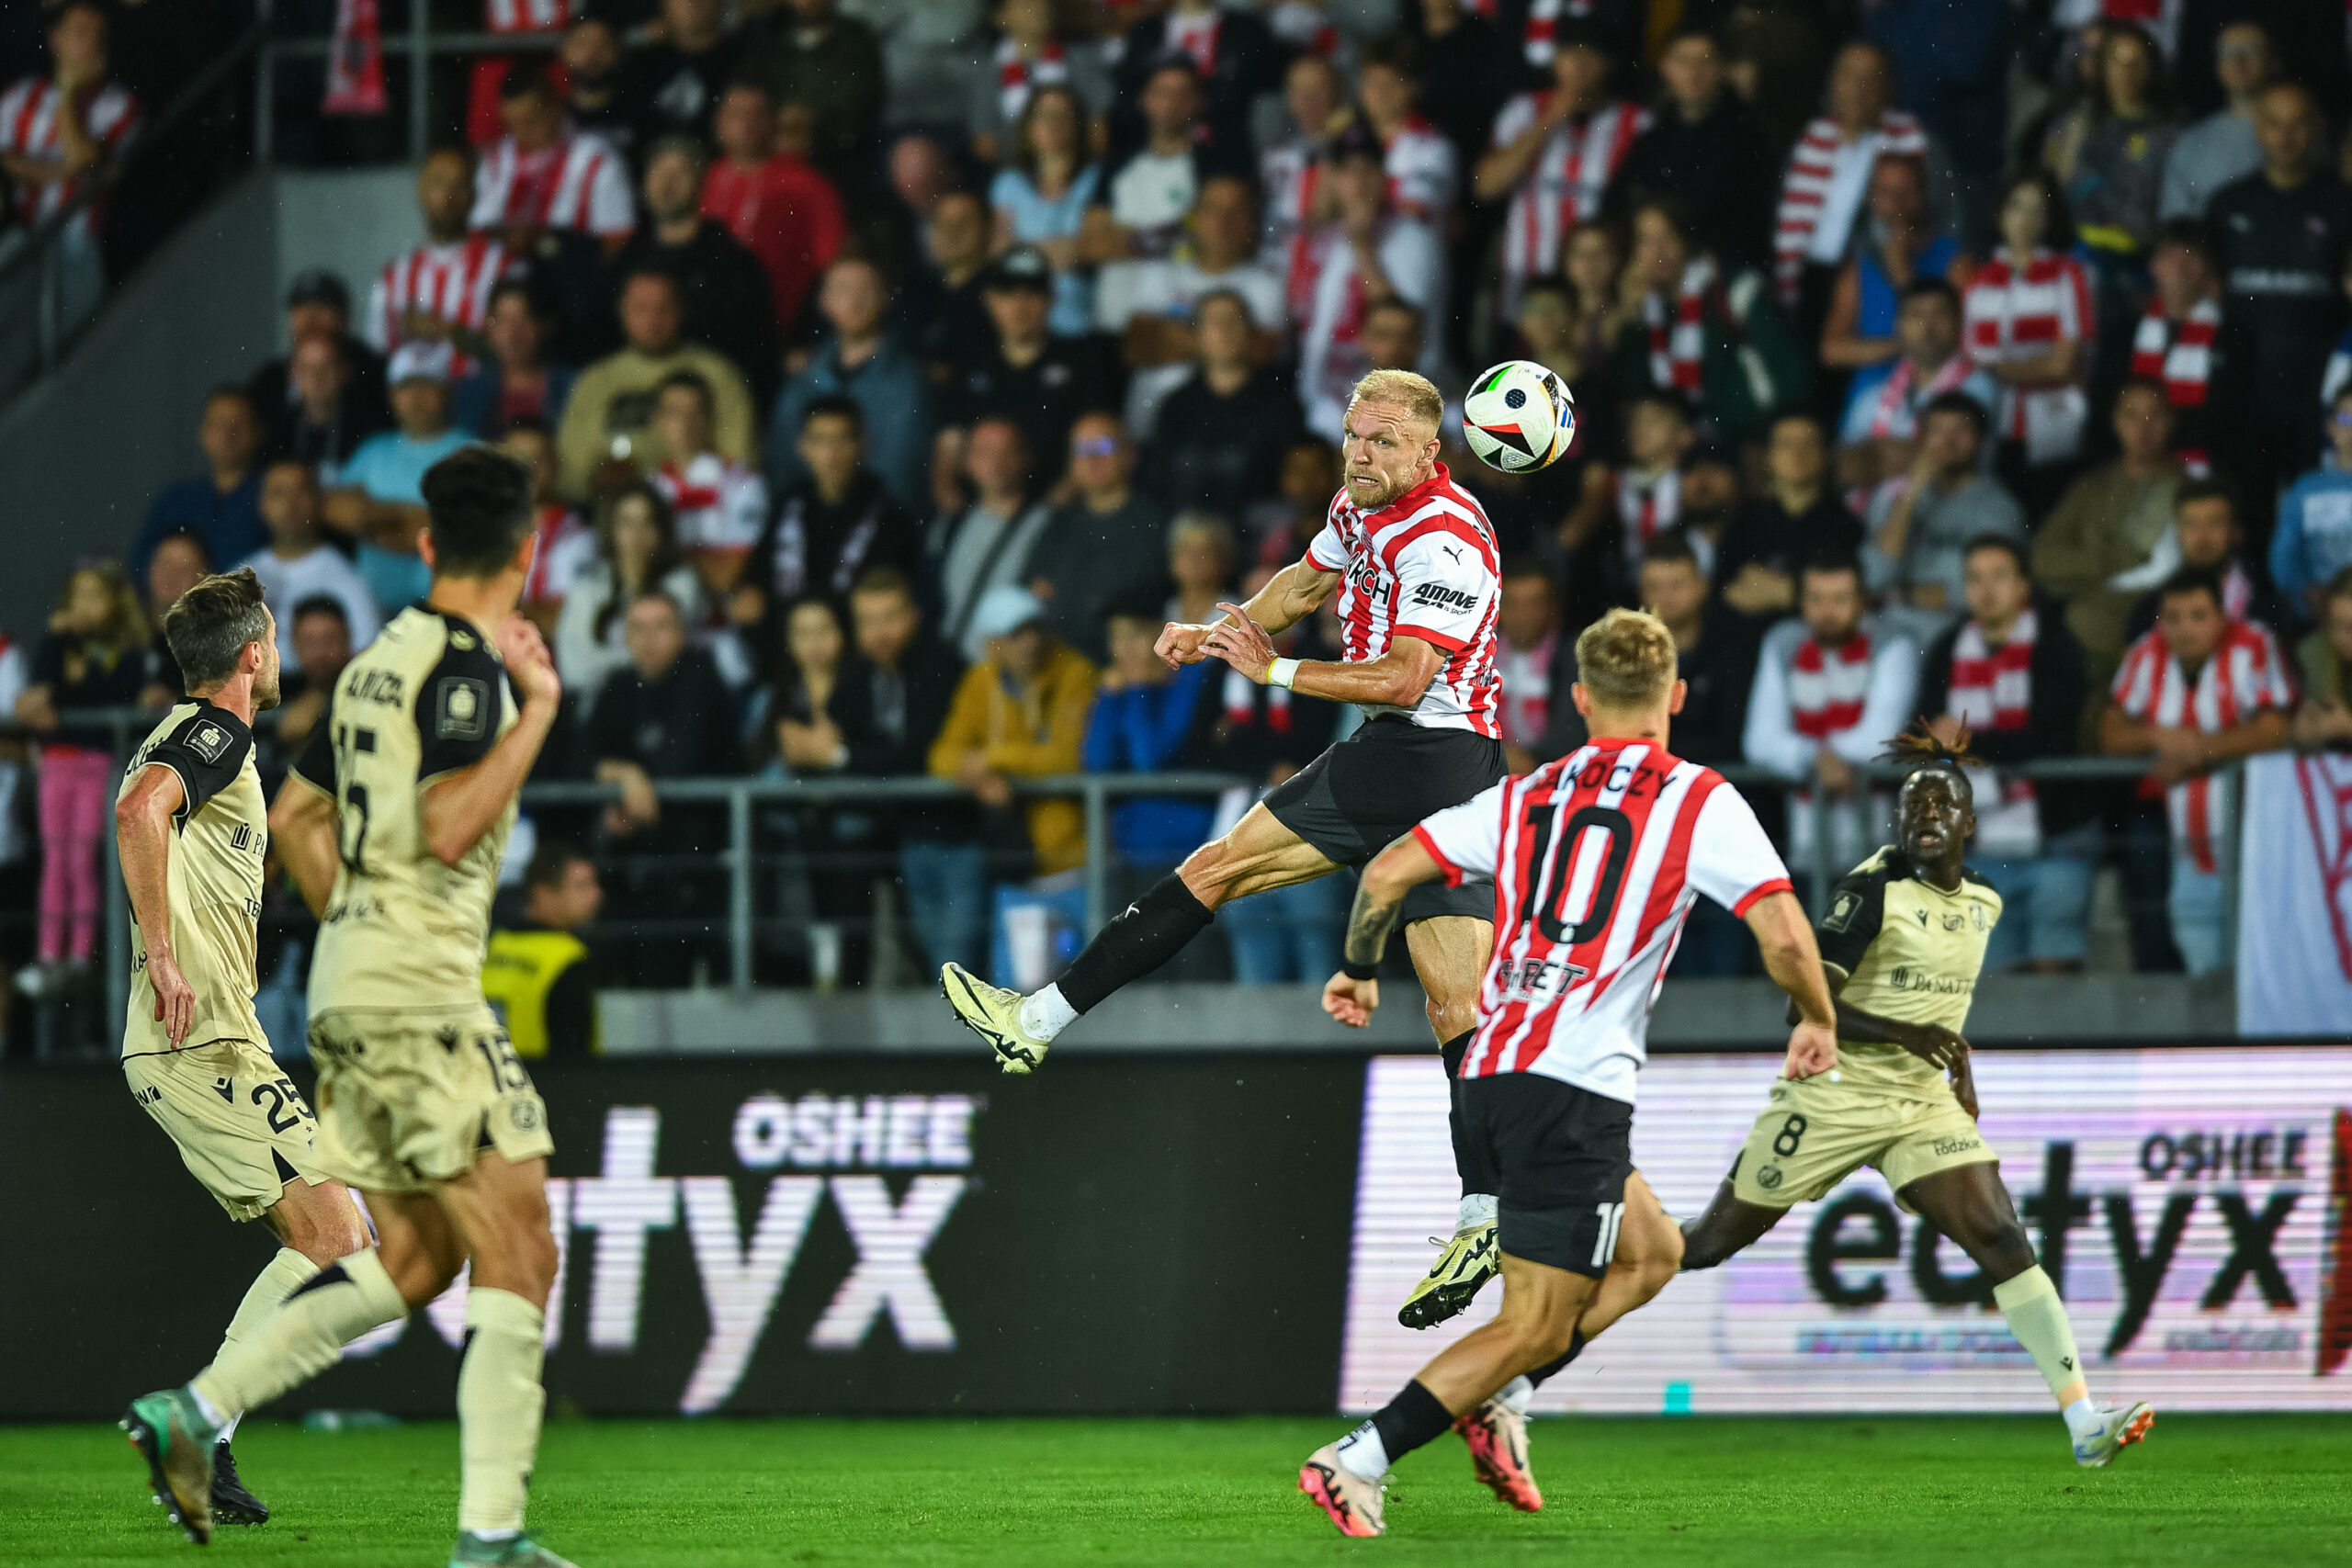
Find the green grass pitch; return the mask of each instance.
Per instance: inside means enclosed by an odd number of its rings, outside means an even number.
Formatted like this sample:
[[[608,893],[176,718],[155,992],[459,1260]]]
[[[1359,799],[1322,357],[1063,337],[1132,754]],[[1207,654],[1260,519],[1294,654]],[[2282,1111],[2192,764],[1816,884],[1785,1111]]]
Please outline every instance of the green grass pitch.
[[[552,1422],[547,1430],[532,1506],[534,1531],[586,1568],[733,1568],[756,1564],[1050,1564],[1531,1563],[1790,1565],[1991,1563],[2352,1563],[2352,1417],[2180,1416],[2161,1418],[2150,1440],[2103,1472],[2075,1468],[2055,1418],[1538,1420],[1532,1448],[1548,1507],[1536,1517],[1512,1515],[1471,1481],[1465,1451],[1451,1436],[1403,1462],[1391,1485],[1387,1540],[1343,1541],[1294,1488],[1299,1459],[1343,1428],[1340,1419]],[[308,1568],[440,1568],[454,1528],[456,1431],[447,1423],[329,1435],[262,1422],[238,1437],[242,1470],[279,1517],[261,1529],[227,1530],[198,1555],[147,1501],[143,1469],[110,1427],[0,1428],[0,1562],[96,1567],[153,1562],[308,1564]]]

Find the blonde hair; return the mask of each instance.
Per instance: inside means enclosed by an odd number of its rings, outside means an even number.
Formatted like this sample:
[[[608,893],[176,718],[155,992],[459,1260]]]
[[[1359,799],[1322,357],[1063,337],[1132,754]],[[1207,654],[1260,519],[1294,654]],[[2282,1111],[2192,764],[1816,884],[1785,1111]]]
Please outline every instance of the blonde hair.
[[[1575,645],[1579,678],[1594,705],[1623,712],[1645,709],[1664,698],[1678,676],[1678,649],[1672,635],[1661,620],[1647,612],[1614,607],[1581,633]]]
[[[1350,411],[1359,403],[1377,403],[1401,408],[1412,422],[1425,426],[1433,434],[1444,423],[1444,400],[1437,389],[1428,378],[1409,370],[1386,368],[1372,370],[1360,378],[1353,388],[1349,403]]]

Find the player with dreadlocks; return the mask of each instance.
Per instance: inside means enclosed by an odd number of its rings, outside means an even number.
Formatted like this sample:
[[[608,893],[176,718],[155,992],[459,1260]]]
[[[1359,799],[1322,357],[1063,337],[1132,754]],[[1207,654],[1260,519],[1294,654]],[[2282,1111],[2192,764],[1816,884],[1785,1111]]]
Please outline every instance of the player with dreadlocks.
[[[1801,1080],[1781,1077],[1706,1212],[1684,1224],[1683,1270],[1713,1269],[1759,1239],[1798,1202],[1821,1199],[1863,1164],[1881,1171],[1904,1206],[1959,1245],[1980,1268],[2012,1333],[2031,1357],[2064,1412],[2077,1464],[2099,1467],[2144,1437],[2155,1416],[2148,1402],[2105,1407],[2092,1402],[2063,1300],[2039,1262],[1979,1130],[1968,1043],[1962,1034],[1991,931],[2002,913],[2001,897],[1962,861],[1975,825],[1966,728],[1946,746],[1919,726],[1891,741],[1886,757],[1912,767],[1898,795],[1897,843],[1881,848],[1838,883],[1815,933],[1836,1006],[1838,1067]]]

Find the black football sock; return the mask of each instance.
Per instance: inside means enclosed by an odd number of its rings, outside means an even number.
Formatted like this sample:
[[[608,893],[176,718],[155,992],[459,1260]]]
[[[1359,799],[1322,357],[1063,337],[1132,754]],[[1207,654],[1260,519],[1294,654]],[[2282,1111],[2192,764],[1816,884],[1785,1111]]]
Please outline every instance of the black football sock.
[[[1572,1331],[1571,1346],[1563,1355],[1539,1368],[1523,1374],[1532,1387],[1539,1387],[1578,1357],[1589,1341],[1580,1329]]]
[[[1459,1076],[1461,1065],[1476,1032],[1475,1028],[1442,1043],[1441,1051],[1449,1082],[1449,1128],[1463,1196],[1490,1196],[1498,1192],[1498,1179],[1487,1154],[1467,1138],[1461,1103],[1463,1087]]]
[[[1455,1418],[1422,1383],[1415,1379],[1385,1406],[1337,1444],[1340,1464],[1367,1480],[1379,1480],[1397,1460],[1450,1430]]]
[[[1084,1014],[1117,990],[1160,967],[1213,921],[1214,916],[1187,888],[1178,874],[1170,873],[1107,924],[1075,959],[1057,983],[1063,998],[1079,1014]]]

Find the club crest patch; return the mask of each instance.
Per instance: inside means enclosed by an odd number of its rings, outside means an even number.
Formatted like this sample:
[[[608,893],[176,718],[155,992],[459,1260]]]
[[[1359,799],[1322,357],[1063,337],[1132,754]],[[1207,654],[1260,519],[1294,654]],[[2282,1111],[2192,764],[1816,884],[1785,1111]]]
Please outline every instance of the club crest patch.
[[[1860,896],[1851,892],[1839,892],[1835,897],[1830,910],[1822,922],[1824,929],[1842,933],[1849,930],[1853,917],[1860,909]]]
[[[232,743],[231,735],[220,725],[205,720],[195,725],[187,736],[187,743],[191,750],[206,763],[215,763],[220,761]]]
[[[486,682],[469,677],[448,676],[440,681],[437,695],[435,734],[437,739],[462,740],[479,739],[485,734],[490,706],[490,692]]]

